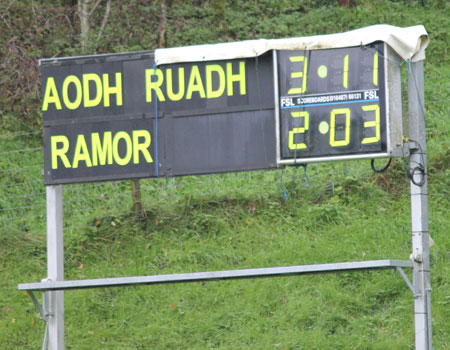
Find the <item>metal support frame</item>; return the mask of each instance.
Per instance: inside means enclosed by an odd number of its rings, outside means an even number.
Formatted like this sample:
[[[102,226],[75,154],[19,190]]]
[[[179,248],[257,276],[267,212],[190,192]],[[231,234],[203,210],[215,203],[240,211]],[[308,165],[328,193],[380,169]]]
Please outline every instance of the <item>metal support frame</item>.
[[[414,301],[415,323],[415,350],[432,350],[432,336],[430,270],[428,217],[428,196],[427,181],[425,113],[424,102],[424,65],[422,60],[418,62],[408,62],[408,104],[410,127],[410,143],[415,144],[411,148],[410,163],[409,168],[411,180],[412,255],[411,257],[414,263],[413,274],[413,286],[417,297]]]
[[[408,64],[408,101],[410,125],[410,145],[411,154],[409,166],[411,181],[412,250],[411,261],[387,260],[279,267],[239,270],[147,276],[68,281],[64,281],[63,220],[63,191],[61,185],[47,187],[47,250],[48,278],[40,283],[19,284],[19,290],[27,291],[46,324],[46,331],[42,349],[57,350],[64,350],[64,290],[88,288],[115,287],[134,285],[148,285],[170,283],[179,283],[235,279],[289,276],[306,274],[385,269],[396,269],[404,280],[414,296],[415,326],[415,350],[432,350],[431,303],[429,242],[428,221],[428,198],[426,172],[426,154],[423,61]],[[33,291],[42,291],[44,302],[42,307],[34,296]],[[411,283],[402,268],[413,268],[413,282]]]
[[[46,283],[60,281],[64,281],[64,265],[63,220],[63,192],[62,185],[56,186],[46,186],[47,213],[47,278]],[[44,299],[48,296],[48,310],[47,329],[45,339],[48,339],[48,350],[63,350],[65,346],[64,337],[64,290],[45,292]],[[46,342],[44,339],[44,346]]]
[[[28,290],[27,291],[27,292],[36,308],[37,308],[41,316],[41,320],[45,322],[45,333],[43,342],[42,346],[42,350],[46,350],[48,348],[49,328],[49,317],[54,315],[49,313],[48,308],[49,307],[48,302],[48,292],[44,292],[43,295],[43,303],[42,307],[32,291]]]
[[[397,260],[376,260],[372,261],[351,262],[293,266],[263,268],[236,270],[230,270],[206,272],[144,276],[97,279],[34,283],[22,284],[19,285],[19,290],[34,291],[48,291],[111,287],[164,284],[175,283],[200,282],[207,281],[256,278],[290,276],[320,273],[345,272],[355,271],[403,268],[413,268],[413,263],[409,261]]]
[[[414,287],[409,279],[405,273],[402,268],[397,266],[396,269],[399,273],[405,282],[412,293],[414,298],[416,298],[420,296],[421,295],[417,295],[415,290]]]
[[[168,274],[145,276],[111,278],[82,280],[60,281],[43,280],[41,283],[33,283],[19,284],[18,288],[27,292],[41,315],[42,320],[46,322],[46,327],[44,341],[42,349],[45,350],[48,344],[50,350],[50,344],[48,340],[54,338],[53,329],[50,328],[50,322],[56,315],[50,312],[51,306],[46,301],[51,294],[58,291],[83,289],[115,287],[166,284],[241,279],[292,276],[296,276],[323,273],[330,273],[375,270],[396,269],[400,274],[412,292],[415,298],[418,297],[414,292],[414,288],[402,268],[413,268],[414,264],[410,261],[396,260],[375,260],[368,261],[336,263],[292,266],[220,271],[187,273],[179,274]],[[35,291],[43,292],[44,298],[44,306],[40,305],[33,293]],[[54,349],[61,350],[65,349],[63,344],[56,348]]]

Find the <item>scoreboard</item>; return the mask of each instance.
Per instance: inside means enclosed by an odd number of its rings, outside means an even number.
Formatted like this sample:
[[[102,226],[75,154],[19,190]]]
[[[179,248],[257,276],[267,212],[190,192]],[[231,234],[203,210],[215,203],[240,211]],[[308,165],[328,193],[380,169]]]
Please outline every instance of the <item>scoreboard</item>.
[[[400,58],[386,42],[376,41],[366,45],[321,49],[272,49],[256,56],[157,64],[154,51],[49,59],[40,60],[44,138],[44,181],[46,185],[152,177],[165,177],[278,168],[290,164],[336,160],[404,156],[401,94]]]
[[[383,43],[362,47],[326,50],[304,51],[277,51],[277,58],[279,90],[279,128],[281,160],[285,163],[295,160],[302,162],[333,157],[362,155],[369,157],[379,153],[387,155],[387,114],[386,97],[385,62],[385,48]]]

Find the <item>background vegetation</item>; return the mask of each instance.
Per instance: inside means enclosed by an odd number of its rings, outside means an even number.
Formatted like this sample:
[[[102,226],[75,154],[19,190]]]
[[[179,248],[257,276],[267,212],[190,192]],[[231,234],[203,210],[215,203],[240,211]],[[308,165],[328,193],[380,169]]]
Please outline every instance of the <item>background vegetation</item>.
[[[40,114],[39,58],[128,51],[250,39],[301,36],[339,32],[379,23],[406,26],[423,24],[431,35],[425,67],[429,176],[430,233],[435,243],[431,249],[434,347],[438,350],[450,349],[450,286],[449,183],[450,17],[450,3],[444,0],[400,1],[376,0],[304,0],[194,1],[168,0],[94,1],[4,0],[0,4],[0,165],[0,347],[4,349],[36,349],[42,345],[44,326],[28,296],[17,291],[17,283],[37,281],[46,276],[45,221],[45,189],[42,183],[42,128]],[[143,212],[139,217],[133,211],[129,181],[65,186],[65,279],[94,278],[381,259],[409,259],[411,240],[410,229],[409,186],[402,160],[395,160],[389,171],[381,175],[372,174],[367,161],[309,165],[305,176],[302,168],[271,171],[141,181]],[[66,349],[394,349],[414,349],[413,299],[401,277],[392,271],[284,278],[66,292]]]

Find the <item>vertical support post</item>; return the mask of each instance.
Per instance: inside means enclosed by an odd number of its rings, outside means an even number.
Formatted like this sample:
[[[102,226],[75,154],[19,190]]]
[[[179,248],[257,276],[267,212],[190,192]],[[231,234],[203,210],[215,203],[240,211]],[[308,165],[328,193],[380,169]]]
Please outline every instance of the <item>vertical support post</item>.
[[[415,319],[415,350],[432,350],[432,339],[430,283],[430,265],[428,219],[428,196],[426,170],[426,142],[424,96],[424,68],[423,61],[419,62],[409,62],[408,71],[408,103],[410,126],[410,137],[411,153],[409,165],[412,177],[411,188],[412,244],[412,257],[414,262],[413,277],[413,284],[417,296],[414,301]]]
[[[46,186],[47,215],[47,267],[48,279],[52,281],[64,281],[64,255],[63,232],[63,190],[61,185],[56,186]],[[48,350],[64,350],[64,291],[53,291],[48,293]]]

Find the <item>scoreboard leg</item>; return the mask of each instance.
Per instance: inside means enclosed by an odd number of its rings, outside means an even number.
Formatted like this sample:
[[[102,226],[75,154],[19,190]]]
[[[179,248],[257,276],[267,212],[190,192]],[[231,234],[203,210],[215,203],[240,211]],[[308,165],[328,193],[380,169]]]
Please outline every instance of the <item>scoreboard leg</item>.
[[[47,212],[47,269],[48,279],[52,281],[64,281],[64,255],[63,232],[63,194],[62,185],[57,186],[47,186],[46,190]],[[64,291],[53,291],[44,293],[48,295],[48,304],[47,308],[48,312],[48,350],[64,350],[65,345],[64,340]]]
[[[408,101],[410,124],[410,136],[411,154],[409,167],[412,175],[411,184],[412,247],[412,257],[414,262],[413,277],[413,283],[417,296],[414,301],[415,321],[415,350],[432,350],[432,333],[430,271],[428,216],[428,196],[426,170],[426,143],[424,97],[424,76],[423,61],[408,64]]]

